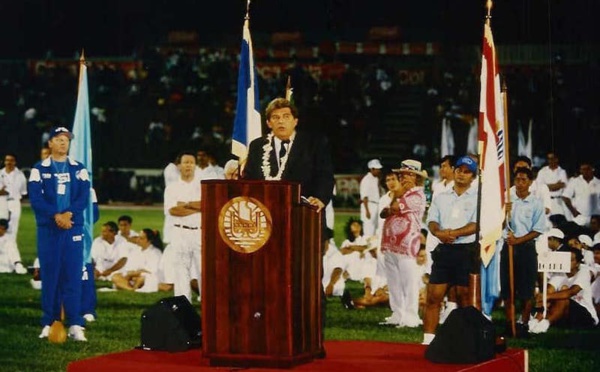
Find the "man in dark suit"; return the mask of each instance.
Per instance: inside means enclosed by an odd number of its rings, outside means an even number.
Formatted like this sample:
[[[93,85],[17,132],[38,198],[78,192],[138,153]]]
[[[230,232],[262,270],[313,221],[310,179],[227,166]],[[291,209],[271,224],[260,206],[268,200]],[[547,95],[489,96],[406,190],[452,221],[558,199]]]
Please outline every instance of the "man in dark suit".
[[[298,123],[298,112],[296,107],[288,100],[284,98],[276,98],[269,103],[266,109],[266,122],[271,131],[266,135],[251,142],[245,167],[243,173],[243,179],[268,180],[283,180],[299,182],[301,195],[319,212],[328,204],[332,197],[334,184],[334,174],[329,145],[326,137],[295,130]],[[321,333],[319,337],[323,337],[325,321],[325,297],[321,287]],[[325,213],[321,213],[321,224],[324,240],[326,236]],[[326,357],[321,338],[320,343],[320,349],[315,356],[320,359]]]
[[[266,135],[251,142],[246,165],[243,174],[243,178],[261,180],[283,180],[299,182],[301,186],[301,194],[319,211],[327,205],[332,197],[334,184],[334,175],[329,144],[326,137],[314,135],[308,132],[296,131],[296,127],[298,123],[298,110],[289,100],[282,98],[277,98],[270,102],[266,109],[266,122],[271,131]]]

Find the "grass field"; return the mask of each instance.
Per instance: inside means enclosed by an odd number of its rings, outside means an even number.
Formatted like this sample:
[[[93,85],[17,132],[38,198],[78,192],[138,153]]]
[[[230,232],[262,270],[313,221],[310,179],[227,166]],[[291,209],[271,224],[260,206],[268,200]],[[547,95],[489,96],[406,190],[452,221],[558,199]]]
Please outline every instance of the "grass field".
[[[87,326],[88,343],[67,342],[59,346],[37,338],[40,331],[40,293],[31,288],[29,282],[30,277],[13,274],[0,274],[0,343],[0,371],[65,371],[69,362],[103,354],[131,349],[140,344],[140,319],[142,312],[161,299],[173,295],[168,293],[154,293],[98,292],[98,320]],[[552,329],[546,334],[533,336],[528,339],[508,340],[508,347],[529,349],[530,371],[600,371],[600,329],[582,332]],[[386,308],[373,308],[365,310],[345,310],[341,304],[339,298],[331,298],[327,300],[325,338],[331,340],[374,340],[410,343],[421,342],[422,329],[398,329],[377,324],[391,312]],[[101,206],[100,220],[94,228],[97,235],[103,222],[117,219],[120,214],[130,214],[133,218],[133,225],[136,230],[147,227],[162,230],[162,210],[158,208],[138,208],[118,209]],[[24,207],[18,239],[22,257],[25,264],[30,265],[36,257],[34,220],[30,207]],[[342,228],[350,214],[337,212],[335,232],[338,245],[343,237]],[[493,315],[498,330],[503,328],[502,310],[496,310]],[[348,285],[353,295],[358,295],[362,290],[359,284],[350,281]]]

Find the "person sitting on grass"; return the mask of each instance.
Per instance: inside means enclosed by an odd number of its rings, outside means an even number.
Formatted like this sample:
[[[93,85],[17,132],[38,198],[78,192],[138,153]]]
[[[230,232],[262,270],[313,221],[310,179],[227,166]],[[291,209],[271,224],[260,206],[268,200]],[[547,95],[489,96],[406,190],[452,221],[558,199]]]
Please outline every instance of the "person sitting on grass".
[[[367,291],[362,297],[354,298],[352,301],[356,309],[365,309],[366,307],[381,306],[389,306],[389,293],[388,286],[385,282],[385,278],[377,276],[372,281],[373,290],[367,294]]]
[[[572,329],[590,329],[596,326],[599,320],[592,300],[591,279],[591,272],[585,265],[581,265],[583,258],[581,250],[576,248],[570,248],[571,258],[570,272],[565,275],[556,275],[552,277],[547,287],[547,313],[545,319],[542,313],[537,313],[535,318],[529,322],[529,332],[536,334],[548,332],[550,325],[560,326]],[[538,293],[536,297],[536,308],[544,307],[542,294]]]
[[[18,274],[23,274],[27,273],[27,269],[22,264],[20,255],[15,238],[7,232],[9,225],[8,219],[0,219],[0,273],[8,273],[15,272]]]
[[[592,268],[595,272],[592,284],[591,283],[592,298],[596,312],[600,319],[600,242],[592,247],[593,254],[594,260],[594,264]]]
[[[158,274],[159,263],[162,253],[160,249],[162,248],[162,241],[160,237],[160,233],[156,230],[145,228],[140,233],[137,242],[138,249],[132,249],[126,263],[125,267],[120,271],[114,274],[112,278],[113,283],[117,289],[142,292],[157,292],[159,283]]]
[[[118,233],[118,225],[113,221],[108,221],[102,225],[101,232],[101,236],[94,239],[91,249],[91,254],[94,265],[94,276],[96,280],[101,280],[110,281],[115,272],[119,271],[125,266],[129,252],[135,245],[129,242],[125,239],[117,235]]]
[[[334,296],[341,296],[345,291],[345,285],[346,277],[345,273],[346,263],[343,256],[331,238],[333,236],[333,232],[330,228],[326,229],[326,235],[330,238],[325,240],[322,262],[323,269],[322,284],[325,296],[329,297]]]
[[[346,224],[344,230],[346,235],[346,239],[342,243],[340,247],[340,251],[347,263],[345,268],[349,275],[349,279],[362,282],[366,291],[371,288],[371,281],[375,274],[377,263],[375,256],[375,251],[370,249],[368,241],[364,234],[362,221],[351,217]]]

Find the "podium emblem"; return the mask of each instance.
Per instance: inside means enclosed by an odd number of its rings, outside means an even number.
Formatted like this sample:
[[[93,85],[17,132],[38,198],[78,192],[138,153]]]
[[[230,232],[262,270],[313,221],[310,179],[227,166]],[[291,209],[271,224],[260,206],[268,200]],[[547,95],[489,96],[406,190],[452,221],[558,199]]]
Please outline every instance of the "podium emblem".
[[[262,248],[271,236],[272,226],[272,218],[268,209],[259,201],[250,197],[235,197],[227,202],[220,211],[218,224],[221,237],[230,248],[241,253],[252,253]]]

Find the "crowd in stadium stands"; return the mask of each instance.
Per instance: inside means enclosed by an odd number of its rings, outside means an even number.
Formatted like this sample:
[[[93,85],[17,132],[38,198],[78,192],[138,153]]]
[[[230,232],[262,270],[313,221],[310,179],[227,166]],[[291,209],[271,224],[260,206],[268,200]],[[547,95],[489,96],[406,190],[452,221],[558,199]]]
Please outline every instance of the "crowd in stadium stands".
[[[235,50],[201,49],[195,54],[174,50],[166,53],[155,47],[139,54],[136,60],[90,60],[88,69],[94,159],[98,177],[107,185],[136,187],[105,189],[99,196],[102,200],[134,197],[139,190],[160,195],[160,188],[145,184],[150,180],[124,173],[110,174],[116,169],[152,168],[161,170],[181,148],[211,147],[222,166],[229,158],[231,132],[235,115],[237,89],[238,55]],[[396,98],[405,94],[407,86],[398,72],[408,64],[400,57],[345,55],[321,59],[285,61],[288,68],[277,74],[264,74],[259,83],[262,107],[274,97],[283,95],[287,78],[291,77],[295,101],[302,111],[301,126],[322,129],[331,139],[336,173],[361,173],[361,160],[369,157],[370,135],[381,124],[387,113],[403,109],[395,106]],[[506,66],[503,70],[508,87],[511,154],[516,153],[518,127],[526,133],[529,120],[533,123],[534,164],[537,156],[542,162],[546,151],[556,150],[570,172],[575,170],[580,159],[595,159],[592,140],[600,136],[599,108],[593,102],[594,92],[598,90],[598,66],[566,65],[557,56],[550,70],[548,66]],[[0,148],[19,153],[21,167],[26,168],[35,162],[50,127],[57,124],[70,126],[73,120],[77,86],[77,58],[72,61],[0,61],[0,131],[10,134],[0,138]],[[429,166],[439,159],[440,125],[444,117],[449,118],[453,128],[457,153],[465,153],[469,127],[477,116],[479,99],[478,60],[443,62],[451,56],[431,56],[409,61],[426,72],[423,80],[410,86],[417,94],[421,110],[413,154],[390,154],[398,159],[408,155],[417,158]],[[304,67],[307,63],[316,64],[333,61],[343,63],[344,71],[336,77],[317,76]]]

